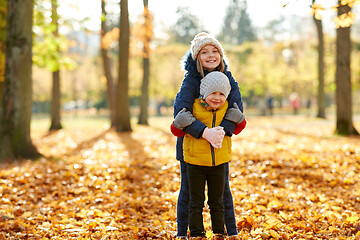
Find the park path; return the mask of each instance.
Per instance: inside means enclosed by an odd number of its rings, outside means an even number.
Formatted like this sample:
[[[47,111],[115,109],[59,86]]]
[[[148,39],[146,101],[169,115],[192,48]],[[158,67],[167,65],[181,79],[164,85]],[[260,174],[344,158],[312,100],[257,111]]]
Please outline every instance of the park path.
[[[135,126],[132,133],[117,133],[104,127],[66,129],[47,135],[37,134],[34,141],[38,148],[46,157],[34,162],[29,161],[8,165],[2,165],[0,171],[0,239],[174,239],[176,227],[176,202],[179,185],[179,176],[178,163],[175,159],[175,138],[168,131],[171,118],[162,118],[150,119],[151,127]],[[233,150],[232,161],[230,165],[231,181],[239,234],[244,239],[360,239],[360,181],[360,139],[355,137],[350,138],[333,136],[333,126],[332,122],[302,117],[249,117],[246,129],[239,135],[233,137]],[[206,229],[210,230],[209,214],[207,208],[205,213]]]

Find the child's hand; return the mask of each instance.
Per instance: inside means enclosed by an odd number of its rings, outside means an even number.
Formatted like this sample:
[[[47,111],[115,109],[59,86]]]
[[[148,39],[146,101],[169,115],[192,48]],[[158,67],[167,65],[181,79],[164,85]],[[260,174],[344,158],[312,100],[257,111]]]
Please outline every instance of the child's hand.
[[[239,108],[236,102],[234,102],[233,106],[234,106],[233,108],[229,108],[224,118],[228,120],[236,123],[239,124],[244,121],[245,118],[244,115]]]
[[[209,128],[205,128],[202,137],[204,138],[215,148],[221,148],[223,139],[225,135],[225,132],[221,126],[217,126],[219,127]]]
[[[187,111],[186,108],[184,108],[180,111],[179,111],[174,120],[174,126],[179,129],[181,130],[186,127],[192,124],[197,119],[190,113],[192,112]]]

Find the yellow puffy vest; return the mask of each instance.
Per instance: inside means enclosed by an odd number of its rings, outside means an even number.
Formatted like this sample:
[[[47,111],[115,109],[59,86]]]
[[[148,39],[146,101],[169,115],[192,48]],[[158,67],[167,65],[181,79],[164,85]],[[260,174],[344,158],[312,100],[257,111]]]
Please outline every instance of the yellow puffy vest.
[[[231,137],[225,135],[222,144],[222,148],[216,148],[212,147],[210,143],[206,139],[202,138],[198,139],[188,134],[186,134],[184,138],[183,147],[184,161],[191,164],[195,165],[206,166],[216,166],[230,161],[231,147]],[[219,126],[223,119],[226,113],[228,106],[227,100],[224,105],[220,108],[216,110],[209,110],[204,107],[200,103],[199,99],[196,99],[193,105],[193,116],[203,123],[209,128]]]

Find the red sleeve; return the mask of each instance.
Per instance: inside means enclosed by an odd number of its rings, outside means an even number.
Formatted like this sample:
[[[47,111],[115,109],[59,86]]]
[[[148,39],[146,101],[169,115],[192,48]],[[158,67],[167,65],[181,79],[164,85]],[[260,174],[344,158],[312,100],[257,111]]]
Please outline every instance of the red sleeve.
[[[234,134],[237,135],[245,128],[245,127],[247,123],[245,118],[242,123],[241,121],[241,123],[236,125],[236,127],[234,131]]]
[[[173,135],[177,137],[181,137],[185,135],[186,133],[183,131],[179,129],[174,126],[174,122],[173,122],[170,127],[170,129]]]

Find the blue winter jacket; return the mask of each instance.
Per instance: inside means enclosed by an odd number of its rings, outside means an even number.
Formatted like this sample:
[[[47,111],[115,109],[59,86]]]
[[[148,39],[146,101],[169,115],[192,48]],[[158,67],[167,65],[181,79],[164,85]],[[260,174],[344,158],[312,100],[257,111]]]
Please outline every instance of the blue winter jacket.
[[[193,60],[190,52],[187,52],[184,58],[184,63],[185,75],[180,89],[176,96],[174,104],[174,118],[181,109],[185,108],[192,113],[194,100],[200,96],[200,83],[202,78],[201,74],[197,71],[196,62]],[[243,113],[243,104],[240,91],[237,83],[232,76],[231,72],[228,70],[228,66],[224,60],[225,65],[225,69],[223,73],[228,77],[230,81],[231,89],[230,93],[227,99],[229,104],[229,108],[232,107],[235,101]],[[200,138],[202,135],[206,125],[197,120],[189,126],[182,130],[196,138]],[[220,125],[224,128],[226,135],[231,137],[236,127],[236,123],[228,120],[224,119]],[[176,149],[176,159],[183,161],[183,137],[179,137],[177,140]],[[204,73],[205,75],[209,72],[205,71]]]

